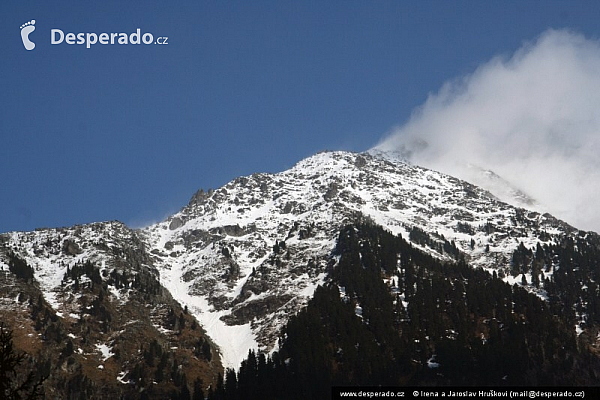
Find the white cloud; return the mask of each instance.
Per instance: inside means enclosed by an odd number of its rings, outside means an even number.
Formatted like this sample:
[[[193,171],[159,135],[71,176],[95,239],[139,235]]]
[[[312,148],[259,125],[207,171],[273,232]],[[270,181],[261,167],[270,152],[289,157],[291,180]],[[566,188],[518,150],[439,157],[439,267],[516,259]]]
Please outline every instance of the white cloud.
[[[509,58],[498,57],[491,60],[469,75],[447,83],[436,94],[431,94],[423,105],[414,111],[407,123],[395,129],[376,147],[385,150],[400,150],[408,153],[413,162],[482,184],[481,179],[469,165],[490,169],[538,201],[540,208],[580,228],[600,231],[600,114],[600,43],[573,32],[564,30],[548,30],[533,42],[525,44]]]

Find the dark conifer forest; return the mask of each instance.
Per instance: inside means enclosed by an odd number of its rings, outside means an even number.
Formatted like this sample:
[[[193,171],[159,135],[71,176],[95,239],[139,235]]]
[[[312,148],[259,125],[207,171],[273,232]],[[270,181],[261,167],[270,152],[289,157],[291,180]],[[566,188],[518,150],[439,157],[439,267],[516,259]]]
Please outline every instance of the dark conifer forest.
[[[531,273],[533,284],[547,291],[549,299],[548,303],[519,285],[512,286],[483,270],[472,268],[452,243],[442,244],[454,262],[441,262],[372,223],[363,221],[342,228],[334,255],[340,259],[330,271],[327,283],[316,290],[314,297],[303,310],[290,319],[280,337],[279,350],[268,356],[251,352],[238,371],[229,370],[208,395],[210,400],[231,399],[328,399],[332,386],[353,385],[435,386],[452,385],[591,385],[599,383],[600,359],[584,337],[577,337],[574,327],[578,317],[585,315],[585,323],[591,326],[598,323],[598,284],[589,283],[582,289],[581,282],[598,282],[600,252],[596,236],[577,240],[568,239],[564,244],[528,249],[521,245],[515,252],[511,264],[515,274]],[[410,233],[424,245],[436,242],[421,230]],[[555,269],[551,280],[543,276],[551,267]]]

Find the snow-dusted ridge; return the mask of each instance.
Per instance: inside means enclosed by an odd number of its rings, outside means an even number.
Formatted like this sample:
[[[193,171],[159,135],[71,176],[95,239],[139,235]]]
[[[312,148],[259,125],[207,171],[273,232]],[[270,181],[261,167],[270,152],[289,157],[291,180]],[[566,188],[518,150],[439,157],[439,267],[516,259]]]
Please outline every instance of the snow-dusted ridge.
[[[197,318],[220,349],[225,367],[237,367],[250,349],[257,348],[268,352],[276,348],[280,329],[291,315],[298,311],[312,296],[316,287],[327,279],[327,271],[337,260],[332,256],[339,229],[361,214],[408,240],[410,230],[416,227],[441,240],[453,241],[458,249],[464,252],[473,266],[506,272],[511,254],[522,241],[529,249],[540,243],[556,243],[560,237],[574,233],[574,228],[550,216],[512,206],[500,201],[487,191],[447,175],[406,163],[401,157],[372,153],[324,152],[302,160],[291,169],[275,174],[256,174],[235,179],[217,190],[196,193],[186,207],[164,221],[139,230],[133,230],[118,222],[91,224],[78,227],[1,235],[0,242],[5,249],[13,249],[34,267],[36,278],[48,299],[57,311],[71,312],[64,301],[53,295],[69,264],[88,259],[106,268],[123,265],[128,260],[159,275],[161,284]],[[449,260],[449,255],[425,246],[418,246],[437,257]],[[126,293],[118,292],[119,301],[126,301]]]
[[[4,242],[4,252],[12,250],[33,267],[36,280],[40,286],[47,302],[59,313],[73,313],[67,301],[58,298],[62,295],[59,289],[68,268],[88,260],[100,266],[100,273],[113,269],[121,270],[127,265],[129,274],[137,274],[136,270],[131,270],[130,265],[154,271],[143,251],[144,246],[135,232],[119,221],[110,221],[76,226],[65,228],[39,229],[32,232],[13,232],[2,235],[0,243]],[[119,292],[112,288],[115,296],[123,297],[120,301],[126,301],[127,291]],[[82,277],[81,284],[85,282],[86,277]]]

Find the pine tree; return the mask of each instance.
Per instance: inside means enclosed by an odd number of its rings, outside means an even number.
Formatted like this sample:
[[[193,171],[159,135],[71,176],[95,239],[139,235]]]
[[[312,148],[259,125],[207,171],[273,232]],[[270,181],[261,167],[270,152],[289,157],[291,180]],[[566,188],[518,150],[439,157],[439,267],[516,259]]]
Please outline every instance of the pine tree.
[[[194,381],[193,394],[192,400],[204,400],[205,396],[203,390],[203,384],[202,379],[198,378]]]
[[[25,353],[17,353],[14,348],[12,331],[5,328],[3,323],[0,323],[0,394],[5,400],[28,399],[34,399],[43,397],[42,389],[42,384],[46,377],[35,380],[35,376],[33,371],[29,373],[23,382],[19,382],[19,377],[17,373],[17,368],[25,359]]]

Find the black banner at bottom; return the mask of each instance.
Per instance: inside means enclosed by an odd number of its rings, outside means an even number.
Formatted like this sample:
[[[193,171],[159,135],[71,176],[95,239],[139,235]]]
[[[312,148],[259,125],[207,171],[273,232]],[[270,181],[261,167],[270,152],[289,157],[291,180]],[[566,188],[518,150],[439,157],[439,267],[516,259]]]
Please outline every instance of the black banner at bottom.
[[[431,399],[435,398],[456,399],[561,399],[600,399],[600,387],[332,387],[332,399],[393,399]]]

